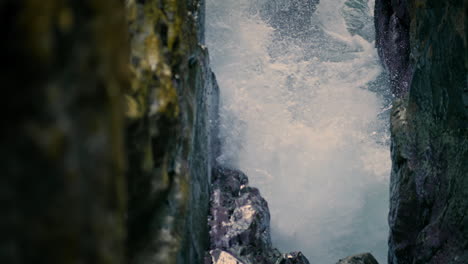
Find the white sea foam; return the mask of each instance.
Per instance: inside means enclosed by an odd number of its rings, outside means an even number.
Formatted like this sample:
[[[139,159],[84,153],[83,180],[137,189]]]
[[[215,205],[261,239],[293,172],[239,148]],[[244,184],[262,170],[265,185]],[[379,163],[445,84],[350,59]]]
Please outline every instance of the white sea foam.
[[[353,36],[348,32],[341,8],[345,0],[322,0],[310,24],[315,27],[308,38],[299,40],[289,36],[283,36],[264,21],[254,9],[262,9],[261,0],[207,0],[207,42],[221,90],[221,121],[222,155],[218,158],[219,162],[241,169],[249,176],[252,185],[258,187],[269,203],[272,219],[273,244],[284,251],[301,250],[314,263],[334,263],[341,257],[370,250],[383,263],[386,256],[388,195],[388,180],[390,161],[388,146],[383,143],[389,135],[384,130],[386,119],[377,117],[385,106],[380,95],[368,89],[368,84],[376,80],[382,70],[373,44],[358,35]]]

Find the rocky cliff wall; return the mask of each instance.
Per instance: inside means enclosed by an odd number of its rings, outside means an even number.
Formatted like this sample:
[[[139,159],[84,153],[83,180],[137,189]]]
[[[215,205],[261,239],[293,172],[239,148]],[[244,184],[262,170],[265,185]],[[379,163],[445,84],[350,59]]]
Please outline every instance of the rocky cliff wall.
[[[212,164],[217,151],[216,134],[218,87],[209,66],[207,50],[202,46],[203,27],[203,6],[201,2],[180,0],[176,1],[131,1],[127,3],[131,48],[131,70],[133,74],[133,84],[125,91],[126,107],[126,115],[128,122],[126,143],[129,156],[128,183],[129,204],[128,217],[128,243],[130,263],[202,263],[208,244],[207,218],[209,207],[210,179]]]
[[[211,167],[217,149],[216,132],[218,91],[214,77],[208,66],[208,54],[203,45],[203,3],[196,1],[143,1],[101,0],[97,1],[35,0],[7,0],[0,3],[0,20],[4,41],[0,44],[6,69],[2,70],[1,79],[5,89],[3,109],[5,126],[2,130],[1,167],[5,176],[0,178],[0,196],[3,210],[0,222],[0,263],[201,263],[208,245],[208,231],[207,222]]]
[[[468,263],[468,170],[468,94],[467,73],[468,61],[467,50],[467,19],[468,1],[461,0],[441,1],[430,0],[422,1],[400,1],[378,0],[376,4],[376,24],[379,53],[391,76],[397,98],[394,103],[391,121],[393,166],[391,178],[389,223],[390,227],[389,248],[389,263]]]

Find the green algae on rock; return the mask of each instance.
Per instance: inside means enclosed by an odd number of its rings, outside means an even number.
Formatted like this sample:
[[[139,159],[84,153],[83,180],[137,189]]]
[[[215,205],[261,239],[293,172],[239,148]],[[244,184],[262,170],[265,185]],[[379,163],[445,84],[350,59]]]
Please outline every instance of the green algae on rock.
[[[130,263],[202,263],[205,250],[208,246],[207,216],[208,212],[210,177],[216,138],[214,133],[217,116],[217,86],[208,64],[208,56],[206,50],[201,46],[203,17],[202,6],[198,1],[165,0],[163,1],[127,1],[127,15],[129,26],[131,49],[131,71],[133,75],[132,85],[125,91],[126,115],[128,123],[126,143],[129,161],[129,168],[127,173],[129,198],[128,227],[129,232],[128,241]]]

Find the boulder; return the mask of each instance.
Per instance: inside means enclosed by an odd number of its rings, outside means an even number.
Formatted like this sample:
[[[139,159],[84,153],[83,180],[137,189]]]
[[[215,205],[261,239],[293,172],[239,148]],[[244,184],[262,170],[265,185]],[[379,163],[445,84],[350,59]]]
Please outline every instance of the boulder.
[[[282,254],[272,246],[270,234],[270,215],[268,205],[264,198],[260,194],[259,190],[248,185],[248,178],[243,172],[233,169],[219,166],[214,170],[210,208],[210,215],[209,219],[210,233],[210,239],[211,243],[209,252],[208,263],[221,263],[226,260],[229,263],[239,261],[244,264],[308,264],[307,259],[299,252],[294,252],[286,254]]]

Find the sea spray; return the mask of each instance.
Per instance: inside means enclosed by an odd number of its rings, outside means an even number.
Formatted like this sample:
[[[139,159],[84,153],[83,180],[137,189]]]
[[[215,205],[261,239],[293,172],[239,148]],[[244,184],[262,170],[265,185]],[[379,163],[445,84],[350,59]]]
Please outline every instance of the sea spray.
[[[297,20],[308,24],[302,26],[273,23],[271,18],[279,11],[288,13],[287,7],[273,10],[264,1],[242,0],[207,0],[207,41],[221,90],[221,124],[222,154],[218,159],[219,163],[243,170],[250,178],[252,185],[258,187],[269,202],[274,245],[285,251],[302,250],[312,263],[332,263],[341,257],[369,250],[383,263],[386,255],[388,196],[388,179],[390,164],[386,114],[381,114],[387,107],[387,88],[379,77],[382,73],[374,45],[368,17],[349,19],[349,12],[364,13],[371,17],[372,3],[360,0],[355,3],[338,0],[322,0],[311,17]],[[364,27],[354,26],[349,23],[362,23]],[[357,12],[353,8],[365,8]],[[350,28],[360,28],[353,32]]]

